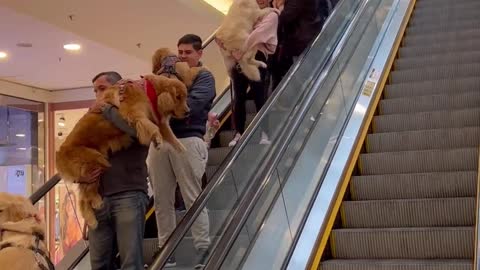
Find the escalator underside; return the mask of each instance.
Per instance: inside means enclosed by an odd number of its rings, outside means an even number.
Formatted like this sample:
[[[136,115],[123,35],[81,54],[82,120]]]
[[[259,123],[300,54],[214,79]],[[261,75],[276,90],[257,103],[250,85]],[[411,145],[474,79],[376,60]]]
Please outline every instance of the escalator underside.
[[[366,138],[364,149],[357,162],[357,169],[340,209],[336,224],[330,235],[329,246],[323,254],[320,269],[341,270],[471,270],[473,265],[475,241],[475,218],[478,162],[480,139],[480,0],[417,0],[383,96],[371,126],[372,131]]]

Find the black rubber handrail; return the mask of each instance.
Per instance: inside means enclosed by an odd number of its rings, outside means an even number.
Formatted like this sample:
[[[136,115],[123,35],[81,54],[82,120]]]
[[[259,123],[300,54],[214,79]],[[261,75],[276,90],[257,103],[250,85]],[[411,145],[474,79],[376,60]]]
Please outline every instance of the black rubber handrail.
[[[29,198],[33,205],[34,204],[35,204],[49,192],[52,188],[56,186],[61,179],[62,179],[59,174],[56,174],[51,178],[43,185],[29,197]]]

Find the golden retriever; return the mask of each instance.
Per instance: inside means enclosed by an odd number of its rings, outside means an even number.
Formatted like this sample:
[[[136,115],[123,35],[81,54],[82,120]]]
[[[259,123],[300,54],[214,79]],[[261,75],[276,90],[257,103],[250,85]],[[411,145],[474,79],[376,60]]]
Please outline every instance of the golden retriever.
[[[191,67],[185,62],[180,62],[176,54],[175,54],[167,48],[159,48],[154,54],[152,58],[152,73],[156,75],[162,75],[171,78],[171,75],[174,75],[180,80],[184,83],[187,88],[190,88],[199,72],[206,69],[205,67]]]
[[[97,168],[109,168],[108,154],[116,152],[129,146],[133,141],[131,137],[116,127],[99,113],[89,112],[79,120],[56,154],[56,167],[63,179],[69,182],[74,182],[81,178],[86,177]],[[120,114],[130,125],[136,129],[138,139],[141,144],[148,145],[153,141],[158,147],[164,139],[180,150],[185,149],[171,132],[168,122],[162,121],[175,111],[177,117],[182,117],[180,109],[176,110],[166,106],[157,108],[161,119],[157,119],[151,104],[144,90],[138,84],[127,83],[122,86],[116,85],[104,91],[102,98],[104,102],[117,106]],[[99,209],[102,205],[102,198],[98,192],[99,182],[89,183],[79,183],[79,209],[88,226],[96,229],[97,223],[93,209]],[[173,92],[166,88],[156,90],[158,104],[164,104],[163,100],[170,98],[175,101],[170,106],[186,107],[186,88],[185,93],[173,96]],[[122,89],[124,101],[120,102],[119,93]]]
[[[237,61],[244,75],[251,80],[256,81],[260,81],[261,77],[259,67],[267,68],[267,64],[263,62],[255,59],[257,51],[256,49],[251,49],[247,51],[244,51],[244,45],[248,37],[253,30],[255,23],[269,13],[273,9],[269,8],[261,9],[255,0],[234,0],[227,14],[215,35],[216,41],[219,45],[227,69],[230,73]],[[233,54],[240,52],[241,54],[239,59]]]
[[[0,251],[0,264],[2,268],[13,270],[41,270],[40,263],[48,269],[52,269],[52,265],[47,262],[49,262],[48,253],[43,237],[45,236],[45,228],[44,223],[40,220],[37,209],[31,203],[27,198],[2,192],[0,192],[0,227],[1,231],[0,240],[0,245],[2,248]],[[38,248],[37,253],[31,248]],[[37,244],[37,237],[38,239],[38,247]]]

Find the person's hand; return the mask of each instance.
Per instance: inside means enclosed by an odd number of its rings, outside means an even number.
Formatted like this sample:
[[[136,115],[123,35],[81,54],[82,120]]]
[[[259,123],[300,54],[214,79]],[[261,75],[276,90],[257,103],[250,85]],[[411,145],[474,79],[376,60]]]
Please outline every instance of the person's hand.
[[[125,85],[128,84],[132,84],[134,87],[140,89],[138,90],[143,90],[145,86],[144,85],[144,81],[142,75],[141,78],[143,79],[138,80],[124,79],[121,80],[116,83],[120,87],[119,92],[119,98],[120,102],[124,101],[125,97],[124,95],[125,93]]]
[[[99,178],[103,172],[103,169],[99,168],[97,168],[90,172],[87,176],[83,177],[82,177],[75,182],[78,183],[85,183],[90,184],[99,180]]]
[[[281,11],[283,10],[285,2],[285,0],[273,0],[272,5],[273,3],[273,7]]]
[[[89,112],[94,113],[101,113],[103,109],[106,105],[106,103],[102,101],[98,101],[96,102],[89,108]]]

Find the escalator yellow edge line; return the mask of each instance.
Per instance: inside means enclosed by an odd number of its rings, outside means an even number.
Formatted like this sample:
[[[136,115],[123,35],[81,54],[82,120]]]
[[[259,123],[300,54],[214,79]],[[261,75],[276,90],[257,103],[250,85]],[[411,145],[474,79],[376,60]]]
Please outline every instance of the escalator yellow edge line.
[[[346,224],[346,216],[344,206],[343,208],[341,204],[340,209],[340,215],[341,219],[342,227],[347,227],[345,226]]]
[[[480,204],[479,205],[480,187],[480,155],[479,153],[478,166],[478,175],[477,186],[476,205],[476,209],[475,214],[476,212],[476,217],[475,222],[476,220],[475,233],[475,242],[474,240],[475,246],[474,265],[474,270],[479,270],[477,266],[478,264],[478,259],[477,255],[479,251],[478,250],[479,246],[478,241],[479,238],[478,231],[480,225],[479,222],[479,217],[480,219],[479,215],[478,217]]]
[[[367,120],[361,131],[360,136],[353,154],[350,158],[347,170],[345,172],[343,181],[340,188],[335,202],[329,217],[323,234],[318,236],[317,243],[317,249],[311,257],[310,262],[309,269],[314,270],[320,269],[320,264],[323,253],[329,240],[334,223],[342,202],[353,172],[356,165],[364,142],[369,130],[369,126],[372,122],[373,116],[381,98],[386,84],[390,77],[390,72],[404,36],[407,26],[412,14],[416,1],[417,0],[412,0],[409,6],[404,20],[400,28],[400,34],[395,41],[394,45],[385,68],[388,72],[384,72],[376,88],[380,90],[376,92],[371,109],[368,112]],[[331,245],[332,255],[335,247]]]
[[[353,182],[351,182],[349,186],[350,188],[349,187],[350,191],[350,194],[351,198],[356,198],[356,193],[355,188]]]
[[[223,125],[232,113],[232,110],[229,110],[227,114],[224,116],[220,122],[220,127],[223,126]]]
[[[330,245],[331,251],[333,257],[336,257],[336,247],[335,243],[336,243],[335,235],[333,232],[330,238],[329,236],[330,241]],[[320,266],[317,268],[320,269]]]
[[[146,215],[145,216],[145,220],[148,220],[153,213],[154,213],[155,209],[153,206],[148,210],[148,211]]]

